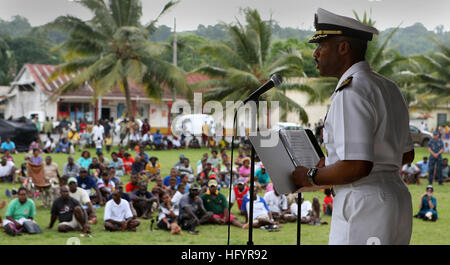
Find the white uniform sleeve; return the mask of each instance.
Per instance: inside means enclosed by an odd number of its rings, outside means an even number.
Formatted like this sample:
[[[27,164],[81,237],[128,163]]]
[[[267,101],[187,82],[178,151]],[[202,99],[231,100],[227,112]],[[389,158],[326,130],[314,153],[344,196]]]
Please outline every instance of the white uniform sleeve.
[[[335,150],[340,160],[356,160],[373,161],[374,157],[374,144],[375,118],[375,111],[372,105],[358,94],[350,90],[346,90],[344,89],[339,97],[335,98],[334,110],[332,123],[335,130],[334,137]]]
[[[409,132],[409,128],[408,127],[407,137],[406,135],[407,139],[405,146],[403,150],[403,153],[406,153],[414,149],[414,147],[410,131]]]

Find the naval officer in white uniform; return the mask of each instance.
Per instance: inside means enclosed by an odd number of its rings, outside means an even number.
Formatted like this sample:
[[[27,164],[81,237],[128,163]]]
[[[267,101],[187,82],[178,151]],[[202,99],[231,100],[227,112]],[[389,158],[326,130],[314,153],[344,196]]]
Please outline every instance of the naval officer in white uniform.
[[[297,167],[293,174],[293,178],[296,185],[306,190],[322,185],[333,185],[336,194],[333,207],[329,244],[409,244],[412,230],[412,207],[411,196],[408,189],[400,177],[399,172],[401,165],[412,162],[414,158],[414,151],[409,129],[409,116],[407,106],[397,86],[391,81],[374,72],[365,59],[367,44],[378,31],[351,18],[340,16],[319,8],[315,17],[316,33],[310,41],[319,44],[314,55],[321,76],[335,77],[339,80],[336,89],[332,95],[332,102],[324,123],[323,138],[327,153],[325,161],[321,160],[316,168]]]

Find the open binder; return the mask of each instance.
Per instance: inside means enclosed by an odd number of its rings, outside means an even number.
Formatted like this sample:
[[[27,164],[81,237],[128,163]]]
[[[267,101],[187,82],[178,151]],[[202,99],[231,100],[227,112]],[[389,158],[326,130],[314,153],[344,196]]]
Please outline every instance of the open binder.
[[[263,163],[266,170],[273,183],[275,191],[280,194],[287,194],[295,192],[298,190],[294,184],[291,177],[292,173],[297,166],[314,167],[324,155],[318,143],[311,130],[307,129],[297,130],[286,130],[283,129],[279,130],[253,133],[249,134],[249,138],[259,157]]]

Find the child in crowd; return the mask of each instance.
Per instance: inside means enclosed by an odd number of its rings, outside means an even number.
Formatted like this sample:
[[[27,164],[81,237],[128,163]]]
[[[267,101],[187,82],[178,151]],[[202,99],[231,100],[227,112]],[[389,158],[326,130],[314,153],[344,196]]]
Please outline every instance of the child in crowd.
[[[102,153],[103,144],[103,140],[99,137],[95,140],[96,152],[97,156],[100,153]]]
[[[111,135],[109,133],[107,137],[106,135],[105,141],[106,149],[108,153],[111,151],[112,141]]]

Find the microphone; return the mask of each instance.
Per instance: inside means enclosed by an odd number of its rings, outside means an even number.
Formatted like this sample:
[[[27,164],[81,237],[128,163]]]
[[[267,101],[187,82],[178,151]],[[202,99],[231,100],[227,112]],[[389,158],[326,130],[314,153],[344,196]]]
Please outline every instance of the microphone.
[[[244,105],[248,102],[252,100],[256,100],[262,94],[266,92],[272,88],[278,86],[282,83],[282,78],[279,74],[275,74],[271,76],[270,80],[269,80],[247,97],[243,102]]]

